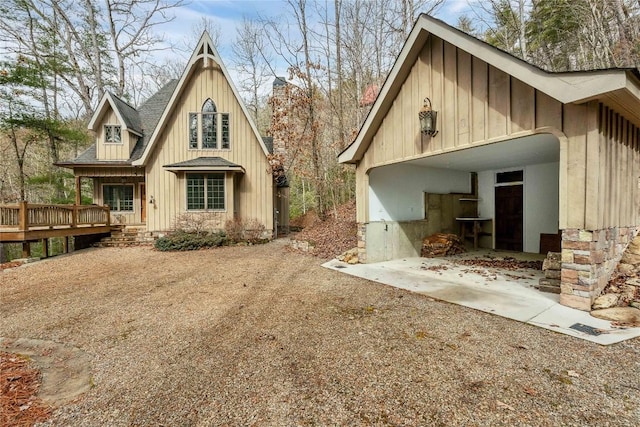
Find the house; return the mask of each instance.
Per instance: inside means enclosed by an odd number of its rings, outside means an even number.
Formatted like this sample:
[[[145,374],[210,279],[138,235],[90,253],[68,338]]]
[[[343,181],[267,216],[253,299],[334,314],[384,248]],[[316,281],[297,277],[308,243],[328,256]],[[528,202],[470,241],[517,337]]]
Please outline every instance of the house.
[[[639,148],[640,104],[640,75],[636,69],[612,69],[580,72],[548,73],[429,16],[421,15],[417,21],[354,142],[339,155],[339,162],[356,164],[357,219],[360,259],[371,262],[419,255],[421,238],[436,232],[450,232],[473,236],[480,247],[539,253],[554,248],[561,252],[560,303],[586,311],[606,284],[629,241],[638,233],[640,222],[640,161]],[[431,127],[422,129],[419,117],[431,119]]]
[[[212,229],[222,229],[228,220],[257,220],[270,236],[275,232],[278,220],[277,212],[288,212],[286,180],[280,185],[274,183],[268,159],[270,153],[240,97],[209,35],[204,32],[180,79],[168,83],[137,109],[110,93],[104,94],[87,127],[95,133],[95,143],[75,159],[58,165],[73,169],[77,191],[76,204],[80,203],[81,178],[93,181],[93,202],[99,205],[107,205],[111,208],[112,222],[146,228],[150,233],[171,230],[175,220],[185,213],[195,221],[204,220]],[[275,142],[267,140],[272,148]]]

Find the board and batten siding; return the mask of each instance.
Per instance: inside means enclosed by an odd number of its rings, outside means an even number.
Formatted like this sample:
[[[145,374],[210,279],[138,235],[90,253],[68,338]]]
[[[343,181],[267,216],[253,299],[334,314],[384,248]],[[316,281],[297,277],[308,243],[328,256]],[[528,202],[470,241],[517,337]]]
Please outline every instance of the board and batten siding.
[[[165,170],[163,166],[201,157],[211,156],[220,157],[243,167],[247,173],[240,174],[235,185],[232,174],[228,172],[225,187],[227,196],[225,213],[215,213],[222,225],[226,220],[235,218],[250,219],[257,219],[268,231],[273,229],[273,202],[272,198],[273,180],[268,172],[269,166],[266,156],[230,86],[219,68],[211,62],[208,68],[202,68],[202,61],[195,66],[192,74],[185,84],[168,117],[166,126],[158,138],[146,166],[147,197],[154,196],[157,205],[147,213],[147,229],[153,231],[169,230],[177,215],[186,212],[186,188],[184,172],[175,173]],[[190,112],[200,112],[203,104],[210,97],[216,105],[217,112],[230,113],[230,149],[204,150],[189,150],[188,145],[188,116]],[[232,194],[235,199],[235,204],[231,198]]]
[[[116,114],[110,107],[100,121],[95,133],[96,139],[96,158],[99,160],[128,160],[133,149],[137,141],[137,136],[128,132],[120,122]],[[121,126],[121,143],[105,143],[105,134],[104,125],[117,125]]]
[[[560,140],[560,228],[599,229],[614,226],[626,226],[639,223],[638,206],[638,129],[623,118],[594,101],[578,105],[564,104],[542,92],[431,34],[427,40],[373,137],[356,170],[357,222],[368,222],[368,173],[372,168],[540,133],[551,133]],[[433,137],[421,136],[418,115],[425,96],[431,99],[433,109],[438,112],[437,123],[438,134]]]

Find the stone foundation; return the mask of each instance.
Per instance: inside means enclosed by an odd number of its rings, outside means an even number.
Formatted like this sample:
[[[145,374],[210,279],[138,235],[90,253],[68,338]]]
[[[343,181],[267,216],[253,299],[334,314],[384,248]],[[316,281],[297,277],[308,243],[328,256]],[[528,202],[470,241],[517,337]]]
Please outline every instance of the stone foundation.
[[[366,246],[366,224],[362,223],[357,223],[357,238],[358,258],[360,263],[367,263]]]
[[[567,229],[562,231],[562,259],[560,304],[585,311],[590,311],[593,300],[598,296],[606,285],[629,242],[634,238],[638,231],[637,227],[614,227],[612,228],[592,231],[576,229]]]

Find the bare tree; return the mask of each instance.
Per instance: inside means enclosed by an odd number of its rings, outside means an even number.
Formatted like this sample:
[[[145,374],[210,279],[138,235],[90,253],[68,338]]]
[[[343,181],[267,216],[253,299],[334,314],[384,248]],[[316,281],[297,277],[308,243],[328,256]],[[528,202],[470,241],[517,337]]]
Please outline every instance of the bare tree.
[[[236,70],[240,76],[239,86],[241,91],[247,95],[247,104],[255,123],[259,123],[259,112],[262,104],[264,104],[264,87],[273,75],[269,66],[272,58],[266,46],[267,42],[263,37],[264,31],[262,25],[245,17],[240,27],[237,28],[234,65]]]

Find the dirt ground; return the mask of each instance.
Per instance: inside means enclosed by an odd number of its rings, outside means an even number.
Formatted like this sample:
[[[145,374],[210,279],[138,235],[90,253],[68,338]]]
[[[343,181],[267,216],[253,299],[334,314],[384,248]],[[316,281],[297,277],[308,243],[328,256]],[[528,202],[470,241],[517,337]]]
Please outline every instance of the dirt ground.
[[[640,424],[640,339],[606,347],[349,276],[320,267],[323,260],[288,250],[283,239],[265,245],[221,248],[185,253],[162,253],[149,248],[92,249],[0,271],[0,335],[5,342],[23,339],[53,342],[80,352],[90,371],[87,390],[70,400],[60,401],[47,425],[72,426],[358,425],[506,425],[596,425],[635,426]]]

